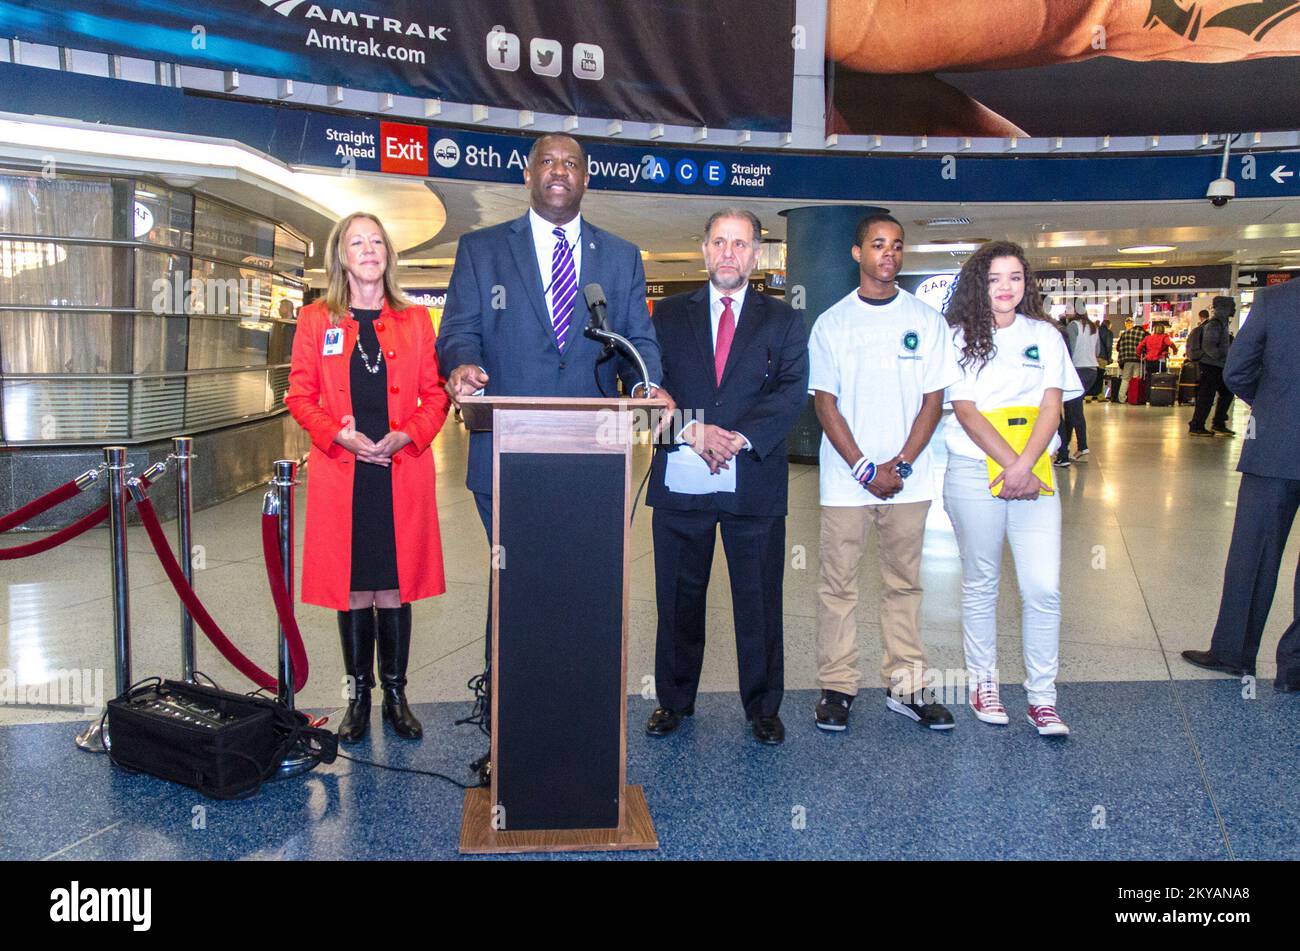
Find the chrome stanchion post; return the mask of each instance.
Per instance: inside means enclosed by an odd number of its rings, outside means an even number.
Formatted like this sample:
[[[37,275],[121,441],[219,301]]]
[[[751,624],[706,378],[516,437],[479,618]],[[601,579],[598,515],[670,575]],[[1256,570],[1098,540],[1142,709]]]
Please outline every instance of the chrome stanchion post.
[[[193,586],[192,541],[191,523],[192,515],[192,501],[191,482],[192,438],[187,436],[173,437],[173,457],[177,464],[177,480],[176,485],[179,562],[187,583]],[[182,600],[180,611],[180,621],[182,677],[186,682],[195,682],[195,648],[193,618]]]
[[[277,460],[274,464],[274,477],[264,505],[264,513],[278,515],[278,536],[285,587],[291,607],[294,600],[294,527],[293,508],[297,463],[292,460]],[[277,699],[289,709],[294,709],[294,679],[285,626],[277,621],[278,672]],[[300,750],[290,750],[277,771],[277,778],[282,778],[308,771],[315,765],[315,761]]]
[[[290,604],[294,601],[294,563],[293,559],[294,537],[293,502],[297,462],[290,460],[279,460],[274,463],[275,476],[272,484],[276,489],[278,500],[278,531],[284,581]],[[290,709],[294,708],[293,674],[284,625],[278,624],[278,676],[277,697]]]
[[[127,499],[126,478],[129,467],[126,447],[105,447],[105,468],[109,476],[109,495],[110,548],[112,571],[116,696],[122,695],[131,684],[128,562],[126,530]],[[111,744],[105,719],[101,716],[85,728],[76,738],[77,747],[90,752],[107,752]]]

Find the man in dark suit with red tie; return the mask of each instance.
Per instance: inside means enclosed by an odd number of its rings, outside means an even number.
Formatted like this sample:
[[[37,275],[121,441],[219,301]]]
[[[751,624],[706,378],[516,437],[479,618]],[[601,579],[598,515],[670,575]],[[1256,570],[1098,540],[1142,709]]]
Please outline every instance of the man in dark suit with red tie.
[[[805,404],[808,374],[807,333],[802,317],[782,301],[754,291],[747,282],[756,265],[761,239],[761,224],[752,212],[731,208],[713,214],[706,225],[703,252],[710,283],[700,290],[669,297],[656,305],[653,322],[661,351],[664,389],[675,394],[681,417],[673,422],[671,444],[658,446],[653,463],[647,503],[652,506],[657,598],[656,686],[658,705],[645,727],[651,736],[669,735],[693,712],[705,647],[706,597],[718,526],[721,530],[731,587],[742,704],[758,741],[778,745],[785,738],[779,712],[783,691],[783,581],[788,482],[786,438]]]

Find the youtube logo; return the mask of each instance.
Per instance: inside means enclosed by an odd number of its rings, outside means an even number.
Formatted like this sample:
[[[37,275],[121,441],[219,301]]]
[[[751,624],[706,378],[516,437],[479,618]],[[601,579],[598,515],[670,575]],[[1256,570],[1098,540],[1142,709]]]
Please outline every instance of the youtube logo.
[[[428,131],[427,127],[389,122],[380,122],[380,168],[381,172],[423,176],[428,176]]]

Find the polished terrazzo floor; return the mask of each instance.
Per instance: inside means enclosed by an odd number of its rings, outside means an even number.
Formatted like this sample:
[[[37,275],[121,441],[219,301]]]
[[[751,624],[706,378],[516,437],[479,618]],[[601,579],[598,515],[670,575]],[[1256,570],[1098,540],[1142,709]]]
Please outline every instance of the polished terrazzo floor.
[[[1300,698],[1273,692],[1274,650],[1293,611],[1291,589],[1300,533],[1291,542],[1259,659],[1256,687],[1190,668],[1177,652],[1209,644],[1235,505],[1237,440],[1191,440],[1185,435],[1189,409],[1088,405],[1092,461],[1062,473],[1064,540],[1060,709],[1075,732],[1066,742],[1041,740],[1017,715],[1008,729],[990,729],[959,708],[957,731],[934,736],[884,711],[878,690],[864,689],[848,734],[828,737],[811,726],[818,515],[816,469],[793,466],[785,586],[788,739],[781,749],[759,748],[748,736],[737,699],[730,608],[721,545],[710,595],[710,641],[698,716],[672,738],[652,742],[639,731],[653,704],[644,691],[653,669],[655,611],[648,511],[642,508],[633,527],[629,664],[629,782],[644,783],[666,857],[871,857],[1296,858],[1300,839],[1300,794],[1293,781],[1300,763]],[[111,692],[113,663],[107,534],[99,531],[37,558],[0,563],[0,671],[13,689],[0,714],[0,857],[431,857],[455,855],[461,792],[447,783],[340,761],[306,778],[275,784],[247,803],[218,804],[146,777],[125,775],[71,745],[84,700],[32,689],[63,669],[101,670]],[[416,605],[409,694],[426,720],[427,739],[415,746],[378,733],[357,755],[470,778],[464,768],[484,744],[473,729],[450,724],[468,711],[466,681],[481,667],[487,547],[464,477],[465,436],[450,426],[435,444],[447,595]],[[260,491],[195,515],[194,540],[202,549],[196,587],[215,617],[250,656],[268,668],[274,661],[274,616],[265,586],[258,531]],[[134,677],[178,674],[177,604],[141,529],[130,530]],[[925,548],[923,628],[933,667],[960,669],[959,562],[951,529],[939,503],[932,507]],[[299,618],[312,660],[312,677],[299,705],[324,711],[339,706],[342,671],[333,612],[301,605]],[[1009,707],[1020,712],[1019,612],[1008,555],[1001,613],[1000,663]],[[859,624],[865,687],[872,688],[879,655],[878,578],[871,555],[864,564]],[[198,666],[226,686],[240,687],[240,677],[201,640]],[[192,829],[192,806],[207,806],[207,828]]]

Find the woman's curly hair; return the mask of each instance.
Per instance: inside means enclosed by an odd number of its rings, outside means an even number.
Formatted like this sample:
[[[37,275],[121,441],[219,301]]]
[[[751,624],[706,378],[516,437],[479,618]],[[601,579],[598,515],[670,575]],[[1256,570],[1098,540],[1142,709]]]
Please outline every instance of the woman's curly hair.
[[[991,241],[982,245],[963,265],[945,308],[945,316],[950,326],[961,329],[964,335],[964,344],[959,364],[964,369],[975,368],[977,374],[997,351],[994,342],[994,317],[989,296],[988,275],[993,260],[1002,257],[1013,257],[1019,260],[1024,268],[1025,282],[1024,297],[1016,311],[1029,318],[1045,321],[1060,329],[1060,325],[1046,313],[1032,269],[1021,246],[1010,241]]]

